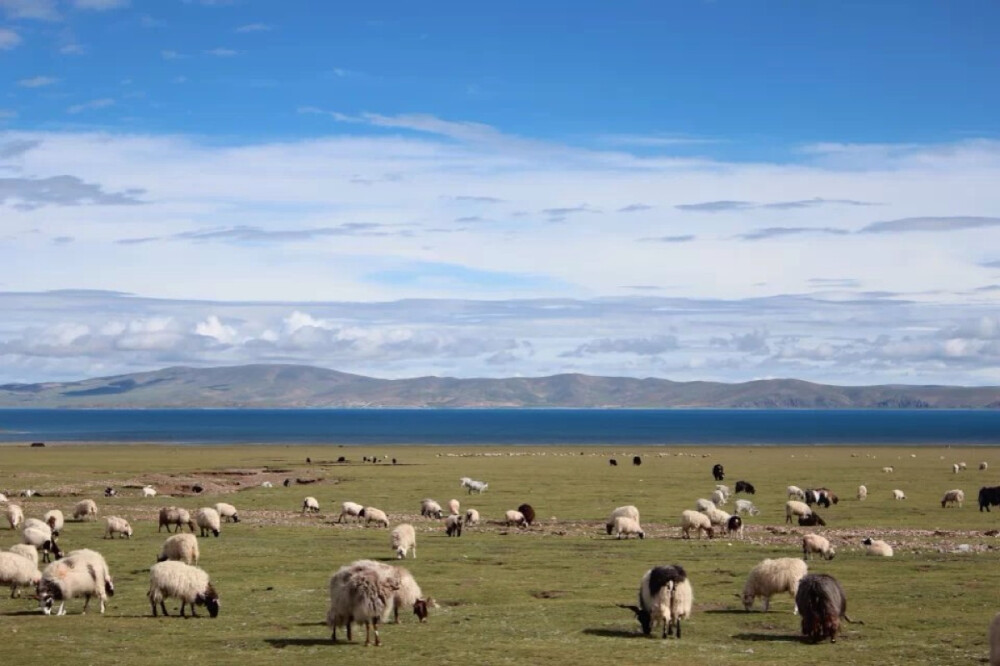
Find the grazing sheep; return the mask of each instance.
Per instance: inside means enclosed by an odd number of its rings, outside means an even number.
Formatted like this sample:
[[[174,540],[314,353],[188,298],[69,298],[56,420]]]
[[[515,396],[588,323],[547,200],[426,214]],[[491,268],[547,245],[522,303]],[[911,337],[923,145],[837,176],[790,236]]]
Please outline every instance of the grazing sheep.
[[[236,523],[240,522],[236,508],[231,504],[219,502],[221,503],[215,503],[214,508],[221,518],[226,522],[231,522]]]
[[[273,483],[270,481],[264,481],[260,484],[262,488],[273,488]]]
[[[985,507],[986,512],[990,512],[990,505],[1000,505],[1000,486],[996,487],[982,487],[979,492],[978,499],[980,512],[982,512]]]
[[[160,554],[157,558],[157,562],[162,562],[168,560],[181,561],[190,565],[197,565],[200,558],[200,551],[197,538],[194,534],[181,533],[168,537],[163,543]]]
[[[654,567],[646,572],[640,582],[638,606],[619,605],[633,611],[639,621],[644,635],[650,635],[654,626],[658,624],[662,625],[661,639],[676,633],[677,639],[681,638],[681,620],[690,617],[693,604],[693,589],[683,567],[676,565]]]
[[[717,481],[720,481],[724,480],[724,469],[722,464],[715,464],[712,469],[713,478]]]
[[[517,507],[517,511],[518,511],[524,516],[526,524],[530,527],[535,521],[536,516],[534,508],[529,504],[522,504]]]
[[[342,502],[342,509],[337,521],[338,523],[342,522],[345,517],[352,517],[360,521],[360,515],[364,508],[361,504],[349,501]]]
[[[805,501],[807,505],[816,504],[829,508],[832,504],[836,505],[839,501],[838,496],[827,488],[818,488],[811,490],[805,490]]]
[[[826,526],[826,522],[820,517],[818,513],[813,512],[813,513],[807,516],[799,516],[798,521],[799,526]]]
[[[801,501],[805,501],[805,493],[802,489],[797,486],[792,485],[787,487],[786,492],[788,499],[795,499]]]
[[[105,538],[114,538],[114,534],[118,534],[122,537],[130,539],[133,534],[132,528],[127,520],[118,516],[108,516],[105,518],[106,524]]]
[[[60,533],[64,526],[64,518],[63,513],[59,510],[50,510],[44,514],[43,518],[44,522],[48,524],[54,537],[60,536]]]
[[[320,506],[318,500],[314,497],[308,496],[303,500],[302,507],[302,512],[303,514],[308,512],[317,513],[320,511]]]
[[[390,537],[391,546],[395,553],[398,559],[405,559],[408,550],[412,549],[414,559],[417,557],[416,552],[416,535],[413,526],[409,524],[400,524],[392,530]]]
[[[453,498],[448,503],[449,511],[450,515],[460,515],[460,503],[458,500]]]
[[[449,515],[445,522],[446,530],[446,535],[450,537],[453,536],[460,537],[462,532],[462,521],[461,516],[454,514],[453,515]]]
[[[617,460],[613,458],[609,459],[609,465],[612,466],[617,466],[618,464]]]
[[[714,489],[722,493],[724,497],[728,500],[732,493],[730,489],[727,485],[723,484],[718,484],[717,484]]]
[[[118,494],[117,490],[110,486],[105,488],[104,492],[104,496],[107,498],[114,497]]]
[[[738,499],[735,503],[735,509],[737,514],[744,513],[751,515],[757,515],[760,513],[758,508],[754,505],[752,501],[744,499]]]
[[[725,533],[731,515],[728,513],[719,509],[711,509],[702,513],[708,517],[713,527],[721,528],[721,532]]]
[[[633,465],[635,466],[639,466],[642,464],[642,460],[640,456],[637,455],[633,457]]]
[[[486,490],[489,485],[485,482],[474,480],[468,477],[463,477],[460,479],[461,483],[461,487],[467,488],[469,495],[473,492],[480,494]]]
[[[700,539],[702,532],[707,534],[709,538],[714,538],[714,529],[711,520],[703,513],[690,510],[684,510],[681,516],[681,527],[684,539],[690,538],[690,532],[693,528],[697,532]]]
[[[62,554],[52,534],[51,528],[45,523],[37,519],[29,519],[25,523],[22,532],[22,543],[33,547],[42,552],[42,562],[50,562],[50,554],[57,560],[61,558]]]
[[[810,507],[802,502],[793,500],[786,501],[786,524],[792,523],[792,517],[794,516],[798,517],[811,516],[813,512]]]
[[[886,466],[882,468],[882,472],[885,473],[890,473],[894,472],[894,467],[892,466]]]
[[[200,536],[205,537],[209,532],[216,537],[220,536],[221,530],[221,519],[219,514],[214,508],[208,507],[204,507],[197,510],[195,514],[195,519],[196,523],[200,529]]]
[[[989,666],[1000,666],[1000,613],[997,613],[991,622],[989,628],[988,638],[990,647]]]
[[[0,552],[0,586],[10,586],[11,592],[10,598],[20,597],[20,587],[38,586],[41,578],[41,573],[38,569],[36,564],[26,557],[12,552]]]
[[[441,519],[443,512],[441,506],[434,499],[423,499],[421,503],[421,516],[438,519]]]
[[[965,471],[967,468],[967,463],[963,461],[964,462],[959,462],[958,465],[960,470]]]
[[[146,498],[153,497],[157,496],[157,490],[153,487],[148,485],[142,488],[142,497]]]
[[[76,504],[73,511],[73,516],[75,520],[80,521],[90,520],[96,518],[98,511],[96,503],[90,499],[84,499]]]
[[[886,542],[882,540],[872,540],[870,537],[863,540],[862,543],[866,548],[866,555],[888,557],[893,557],[894,552],[891,546]]]
[[[341,568],[331,576],[329,585],[330,605],[327,615],[327,624],[332,632],[332,641],[337,642],[336,627],[346,626],[347,638],[351,640],[351,624],[355,622],[364,623],[366,628],[366,646],[370,644],[372,630],[374,630],[376,647],[381,645],[378,628],[380,622],[393,612],[398,622],[398,608],[409,604],[422,623],[426,620],[428,607],[434,601],[420,597],[419,587],[408,571],[400,567],[394,567],[369,560],[359,560]]]
[[[716,507],[725,505],[727,499],[725,494],[718,490],[714,490],[709,498]]]
[[[167,528],[168,533],[171,532],[170,526],[175,524],[176,528],[175,532],[179,532],[186,524],[192,533],[195,531],[195,524],[187,510],[179,507],[172,506],[168,507],[162,507],[159,511],[159,518],[158,533],[163,527]]]
[[[468,509],[465,514],[465,525],[467,526],[478,525],[480,521],[480,517],[479,512],[475,509]]]
[[[865,485],[859,485],[857,493],[857,499],[860,501],[864,501],[867,497],[868,491]]]
[[[622,539],[623,534],[627,540],[631,535],[637,535],[640,539],[644,539],[645,534],[638,522],[630,518],[623,516],[619,516],[615,518],[613,529],[617,539]]]
[[[616,517],[621,516],[629,517],[638,522],[640,522],[639,510],[634,505],[624,505],[613,510],[606,522],[606,531],[608,535],[612,534],[614,527],[614,521]]]
[[[742,593],[742,601],[747,612],[752,609],[756,597],[763,597],[763,612],[769,612],[770,599],[773,595],[788,591],[794,601],[799,586],[799,582],[808,572],[807,564],[803,560],[796,558],[764,559],[750,571]],[[793,611],[796,615],[799,611],[797,604]]]
[[[959,465],[956,463],[957,464],[953,464],[952,469],[953,473],[957,474],[960,470],[961,469]]]
[[[208,574],[200,568],[179,561],[167,560],[153,565],[150,569],[150,586],[147,595],[150,602],[153,616],[157,617],[157,603],[164,616],[169,616],[164,602],[165,598],[177,598],[182,601],[180,616],[185,618],[185,605],[190,606],[192,617],[198,617],[195,609],[196,605],[204,605],[212,618],[218,617],[220,602],[218,594],[210,581]]]
[[[26,558],[30,560],[37,567],[39,560],[38,550],[33,546],[29,544],[15,544],[8,549],[8,552],[10,552]]]
[[[802,633],[816,642],[828,637],[835,643],[842,618],[850,622],[854,622],[846,614],[846,596],[837,580],[833,577],[826,574],[808,574],[800,581],[796,598],[796,602],[802,618]]]
[[[941,502],[942,508],[945,508],[949,503],[953,504],[957,503],[959,508],[962,508],[964,500],[964,491],[960,489],[953,489],[946,492]]]
[[[826,538],[817,534],[805,534],[802,539],[803,559],[808,560],[811,553],[819,553],[824,559],[831,560],[835,557],[835,549]]]
[[[704,512],[713,509],[717,508],[716,503],[709,499],[699,498],[701,499],[696,500],[695,507],[697,511]]]
[[[387,516],[384,511],[374,507],[365,507],[359,515],[359,517],[364,518],[366,526],[375,521],[376,526],[389,527],[389,521]]]
[[[748,494],[755,494],[755,488],[751,483],[741,480],[736,482],[735,487],[735,493],[744,492]]]
[[[24,517],[23,512],[20,506],[16,504],[8,504],[6,510],[6,516],[11,529],[17,529],[20,524],[24,522]]]
[[[980,462],[978,468],[980,471],[984,471],[988,470],[988,462],[984,461]]]
[[[526,521],[525,517],[521,512],[514,510],[507,510],[505,513],[505,522],[507,526],[526,527]]]
[[[895,500],[906,500],[905,494],[902,490],[898,489],[894,489],[892,492],[893,498]]]
[[[726,524],[725,529],[727,533],[731,534],[735,533],[738,539],[743,539],[744,535],[744,527],[743,520],[737,515],[731,515]]]
[[[104,614],[107,598],[114,595],[114,588],[106,562],[100,554],[91,550],[84,549],[70,552],[66,557],[48,565],[42,573],[41,579],[37,587],[37,594],[40,606],[45,615],[50,615],[55,601],[61,601],[56,615],[65,615],[65,601],[81,596],[86,597],[82,613],[86,613],[91,598],[96,596],[100,603],[100,613]]]

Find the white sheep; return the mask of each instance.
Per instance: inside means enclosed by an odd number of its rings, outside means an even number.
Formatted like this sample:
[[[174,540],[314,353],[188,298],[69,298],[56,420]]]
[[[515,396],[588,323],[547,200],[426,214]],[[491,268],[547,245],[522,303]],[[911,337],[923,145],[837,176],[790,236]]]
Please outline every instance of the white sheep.
[[[993,618],[989,626],[988,638],[990,647],[989,660],[989,666],[1000,666],[1000,613],[997,613]]]
[[[813,553],[818,553],[825,559],[832,560],[836,553],[835,549],[826,538],[820,535],[811,533],[803,536],[802,543],[803,555],[803,559],[809,559],[809,555]]]
[[[617,539],[621,540],[623,536],[627,539],[633,535],[637,535],[640,539],[644,539],[645,534],[638,522],[626,516],[619,516],[615,518],[613,531]]]
[[[465,526],[478,525],[480,521],[480,516],[479,512],[475,509],[468,509],[465,514]]]
[[[867,497],[868,491],[865,485],[859,485],[857,493],[857,499],[860,501],[864,501]]]
[[[179,507],[171,506],[169,507],[161,507],[159,511],[159,520],[158,533],[163,527],[167,528],[168,533],[171,532],[170,525],[176,525],[175,531],[179,532],[183,526],[187,525],[192,533],[195,531],[195,524],[187,510]]]
[[[963,461],[964,462],[959,462],[958,465],[960,470],[965,471],[967,468],[967,463]]]
[[[2,493],[0,493],[0,503],[6,503],[8,500],[6,496]]]
[[[60,510],[54,509],[44,513],[43,519],[50,527],[54,536],[58,537],[64,526],[64,522],[65,522],[63,514]]]
[[[606,531],[608,535],[612,534],[614,526],[614,520],[619,516],[623,516],[631,518],[637,522],[640,522],[640,517],[639,510],[634,505],[624,505],[613,510],[606,522]]]
[[[685,539],[690,538],[690,532],[693,528],[698,533],[700,539],[702,532],[706,533],[711,539],[714,535],[714,530],[710,519],[703,513],[691,510],[684,510],[681,516],[681,528]]]
[[[307,496],[302,503],[302,514],[309,512],[318,513],[320,510],[320,506],[318,501],[315,497]]]
[[[153,486],[148,485],[142,488],[142,497],[146,498],[153,497],[157,496],[157,491]]]
[[[716,490],[711,493],[710,499],[715,506],[717,507],[725,505],[727,500],[727,496],[719,490]]]
[[[791,485],[786,488],[786,494],[789,499],[796,499],[801,501],[805,501],[805,492],[797,486]]]
[[[392,530],[390,542],[392,548],[398,559],[405,559],[408,550],[412,549],[414,560],[417,556],[416,551],[416,535],[413,526],[409,524],[400,524]]]
[[[486,490],[489,485],[485,482],[474,480],[468,477],[463,477],[460,479],[461,483],[461,487],[467,488],[469,493],[475,492],[480,494]]]
[[[264,488],[273,488],[274,486],[272,482],[270,481],[266,481],[266,480],[261,483],[261,487]]]
[[[24,522],[24,517],[22,509],[18,504],[7,504],[6,513],[7,520],[12,530],[17,529],[20,524]]]
[[[952,465],[952,467],[953,473],[957,474],[960,470],[961,469],[958,463]]]
[[[132,528],[127,520],[118,516],[108,516],[105,518],[106,524],[105,538],[114,538],[115,533],[121,536],[130,539],[133,534]]]
[[[731,495],[731,489],[726,485],[722,484],[717,484],[714,489],[720,492],[728,499]]]
[[[96,518],[98,511],[96,503],[91,499],[83,499],[74,506],[73,514],[73,518],[78,521],[90,520]]]
[[[214,508],[225,522],[239,523],[239,519],[237,509],[232,504],[219,502],[221,503],[215,503]]]
[[[219,514],[213,507],[202,507],[195,512],[195,520],[200,530],[200,536],[205,537],[210,532],[213,536],[218,537],[221,532],[221,519]]]
[[[37,567],[39,562],[38,550],[33,546],[29,544],[16,544],[8,548],[9,552],[19,555],[28,559]]]
[[[505,522],[507,526],[511,526],[524,527],[526,524],[526,518],[520,511],[514,510],[507,510],[505,513]]]
[[[62,554],[52,534],[51,528],[45,523],[37,519],[32,518],[25,522],[21,536],[23,544],[31,546],[42,552],[42,557],[44,562],[50,562],[50,554],[59,559]]]
[[[714,501],[710,499],[701,498],[696,501],[695,506],[696,510],[702,512],[717,508],[717,507]]]
[[[866,549],[866,555],[889,557],[893,557],[894,552],[891,546],[886,542],[882,540],[873,540],[870,538],[866,538],[862,542]]]
[[[389,528],[389,520],[385,512],[375,507],[365,507],[359,516],[365,518],[365,524],[366,526],[373,522],[378,526]]]
[[[640,582],[639,597],[639,606],[623,606],[634,612],[639,620],[644,634],[649,635],[655,625],[662,625],[661,637],[665,639],[669,635],[676,633],[677,638],[681,638],[681,620],[690,617],[693,604],[693,589],[685,571],[680,565],[654,567],[646,572]]]
[[[41,572],[37,569],[37,564],[22,555],[9,551],[0,553],[0,585],[5,586],[9,585],[11,590],[11,599],[20,596],[20,587],[37,586],[41,578]]]
[[[453,498],[448,503],[449,511],[450,515],[460,515],[460,503],[458,500]]]
[[[946,492],[941,502],[942,508],[945,508],[948,503],[957,504],[961,509],[964,501],[964,491],[960,489],[953,489]]]
[[[786,501],[786,523],[792,523],[792,517],[807,517],[812,515],[813,511],[809,506],[802,502],[793,500]]]
[[[446,535],[450,537],[453,536],[460,537],[462,532],[463,523],[461,515],[455,514],[450,514],[445,521]]]
[[[200,558],[200,551],[197,538],[194,534],[180,533],[169,537],[163,543],[160,554],[157,559],[157,562],[162,562],[168,560],[182,561],[190,565],[197,565]]]
[[[892,491],[893,499],[896,500],[904,500],[906,499],[904,491],[900,489],[895,489]]]
[[[980,471],[984,471],[988,470],[988,462],[984,461],[980,462],[978,468]]]
[[[84,614],[92,597],[98,597],[100,604],[100,613],[104,614],[107,598],[114,595],[114,588],[108,567],[103,557],[95,551],[83,549],[70,552],[66,557],[48,565],[42,573],[41,579],[37,588],[40,607],[45,615],[50,615],[55,600],[61,601],[56,615],[65,615],[65,601],[81,596],[85,597]]]
[[[157,617],[157,603],[164,616],[168,615],[164,602],[165,598],[179,598],[182,602],[180,613],[181,617],[185,617],[185,605],[190,606],[192,617],[198,617],[195,610],[195,605],[205,605],[211,617],[217,617],[220,607],[219,597],[206,572],[200,568],[177,561],[170,560],[154,564],[150,569],[150,586],[147,595],[151,605],[153,617]]]
[[[890,473],[894,472],[894,467],[892,466],[886,466],[882,468],[882,472],[885,473]]]
[[[728,524],[731,514],[716,508],[701,512],[709,518],[713,528],[718,527],[722,533],[726,533],[728,529]]]
[[[342,509],[337,521],[338,523],[342,522],[345,516],[360,520],[360,515],[364,508],[363,505],[350,501],[346,501],[342,503]]]
[[[751,500],[741,499],[736,499],[735,504],[736,514],[745,513],[756,516],[760,513],[758,509]]]
[[[439,519],[442,517],[442,509],[438,502],[432,499],[428,498],[421,501],[421,516]]]
[[[768,613],[771,596],[784,592],[788,592],[794,601],[800,580],[808,573],[808,566],[803,560],[796,558],[778,558],[764,560],[754,567],[749,574],[742,593],[742,600],[746,611],[750,611],[757,596],[763,598],[763,611]],[[793,611],[796,615],[798,611],[797,605]]]

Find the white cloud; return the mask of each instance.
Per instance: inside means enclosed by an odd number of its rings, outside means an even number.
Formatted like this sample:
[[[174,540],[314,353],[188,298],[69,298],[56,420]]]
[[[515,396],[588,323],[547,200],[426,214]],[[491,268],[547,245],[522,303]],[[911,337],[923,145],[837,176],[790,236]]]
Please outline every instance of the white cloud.
[[[57,21],[61,19],[55,0],[0,0],[0,7],[9,19],[30,19],[48,21]]]
[[[239,26],[233,30],[234,32],[241,33],[245,33],[264,32],[273,30],[273,26],[262,23],[252,23]]]
[[[0,51],[10,50],[21,44],[23,40],[17,33],[12,30],[5,28],[0,28]]]
[[[128,7],[130,4],[130,0],[73,0],[74,6],[79,9],[90,10],[103,11]]]
[[[59,52],[64,55],[84,55],[87,51],[86,47],[77,43],[68,43],[59,48]]]
[[[18,85],[22,87],[33,88],[43,87],[51,85],[59,80],[55,78],[46,76],[35,76],[35,77],[19,80]]]
[[[90,110],[95,110],[109,107],[114,105],[115,101],[110,98],[101,98],[79,104],[73,105],[67,108],[67,113],[76,114]]]
[[[224,344],[232,344],[237,341],[238,337],[236,329],[231,326],[223,324],[219,318],[215,315],[211,315],[204,321],[198,323],[195,328],[195,334],[213,338]]]
[[[239,55],[239,51],[228,48],[218,47],[213,49],[204,51],[206,54],[211,55],[218,57],[233,57]]]

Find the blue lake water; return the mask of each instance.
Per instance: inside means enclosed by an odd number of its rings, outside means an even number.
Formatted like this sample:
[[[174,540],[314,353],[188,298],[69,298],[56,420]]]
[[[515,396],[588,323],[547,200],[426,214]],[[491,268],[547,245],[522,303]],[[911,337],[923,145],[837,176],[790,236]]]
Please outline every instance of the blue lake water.
[[[551,410],[523,409],[453,410],[334,409],[286,410],[0,410],[0,442],[67,441],[184,443],[205,445],[242,443],[391,445],[396,444],[477,445],[561,445],[565,444],[704,445],[734,444],[757,445],[864,444],[887,445],[1000,445],[1000,410]]]

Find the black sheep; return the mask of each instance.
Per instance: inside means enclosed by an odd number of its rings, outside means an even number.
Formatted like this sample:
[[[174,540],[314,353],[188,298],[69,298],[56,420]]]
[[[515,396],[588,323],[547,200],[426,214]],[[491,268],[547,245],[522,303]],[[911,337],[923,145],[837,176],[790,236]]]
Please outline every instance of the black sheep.
[[[755,490],[754,486],[750,483],[742,480],[736,482],[735,487],[735,493],[744,492],[748,494],[755,494]]]
[[[799,516],[798,523],[801,526],[826,526],[825,521],[816,513],[814,512],[807,516]]]
[[[724,480],[724,469],[722,464],[715,464],[712,469],[712,473],[715,480],[720,481]]]
[[[521,504],[517,509],[524,517],[527,525],[532,525],[535,520],[536,515],[533,507],[529,504]]]
[[[616,459],[613,458],[609,460],[610,467],[611,466],[617,466],[618,464]]]
[[[642,464],[642,460],[640,456],[639,457],[638,455],[633,457],[633,465],[638,466]]]
[[[1000,505],[1000,487],[982,487],[979,492],[979,509],[981,513],[985,507],[986,512],[990,512],[990,505]]]

